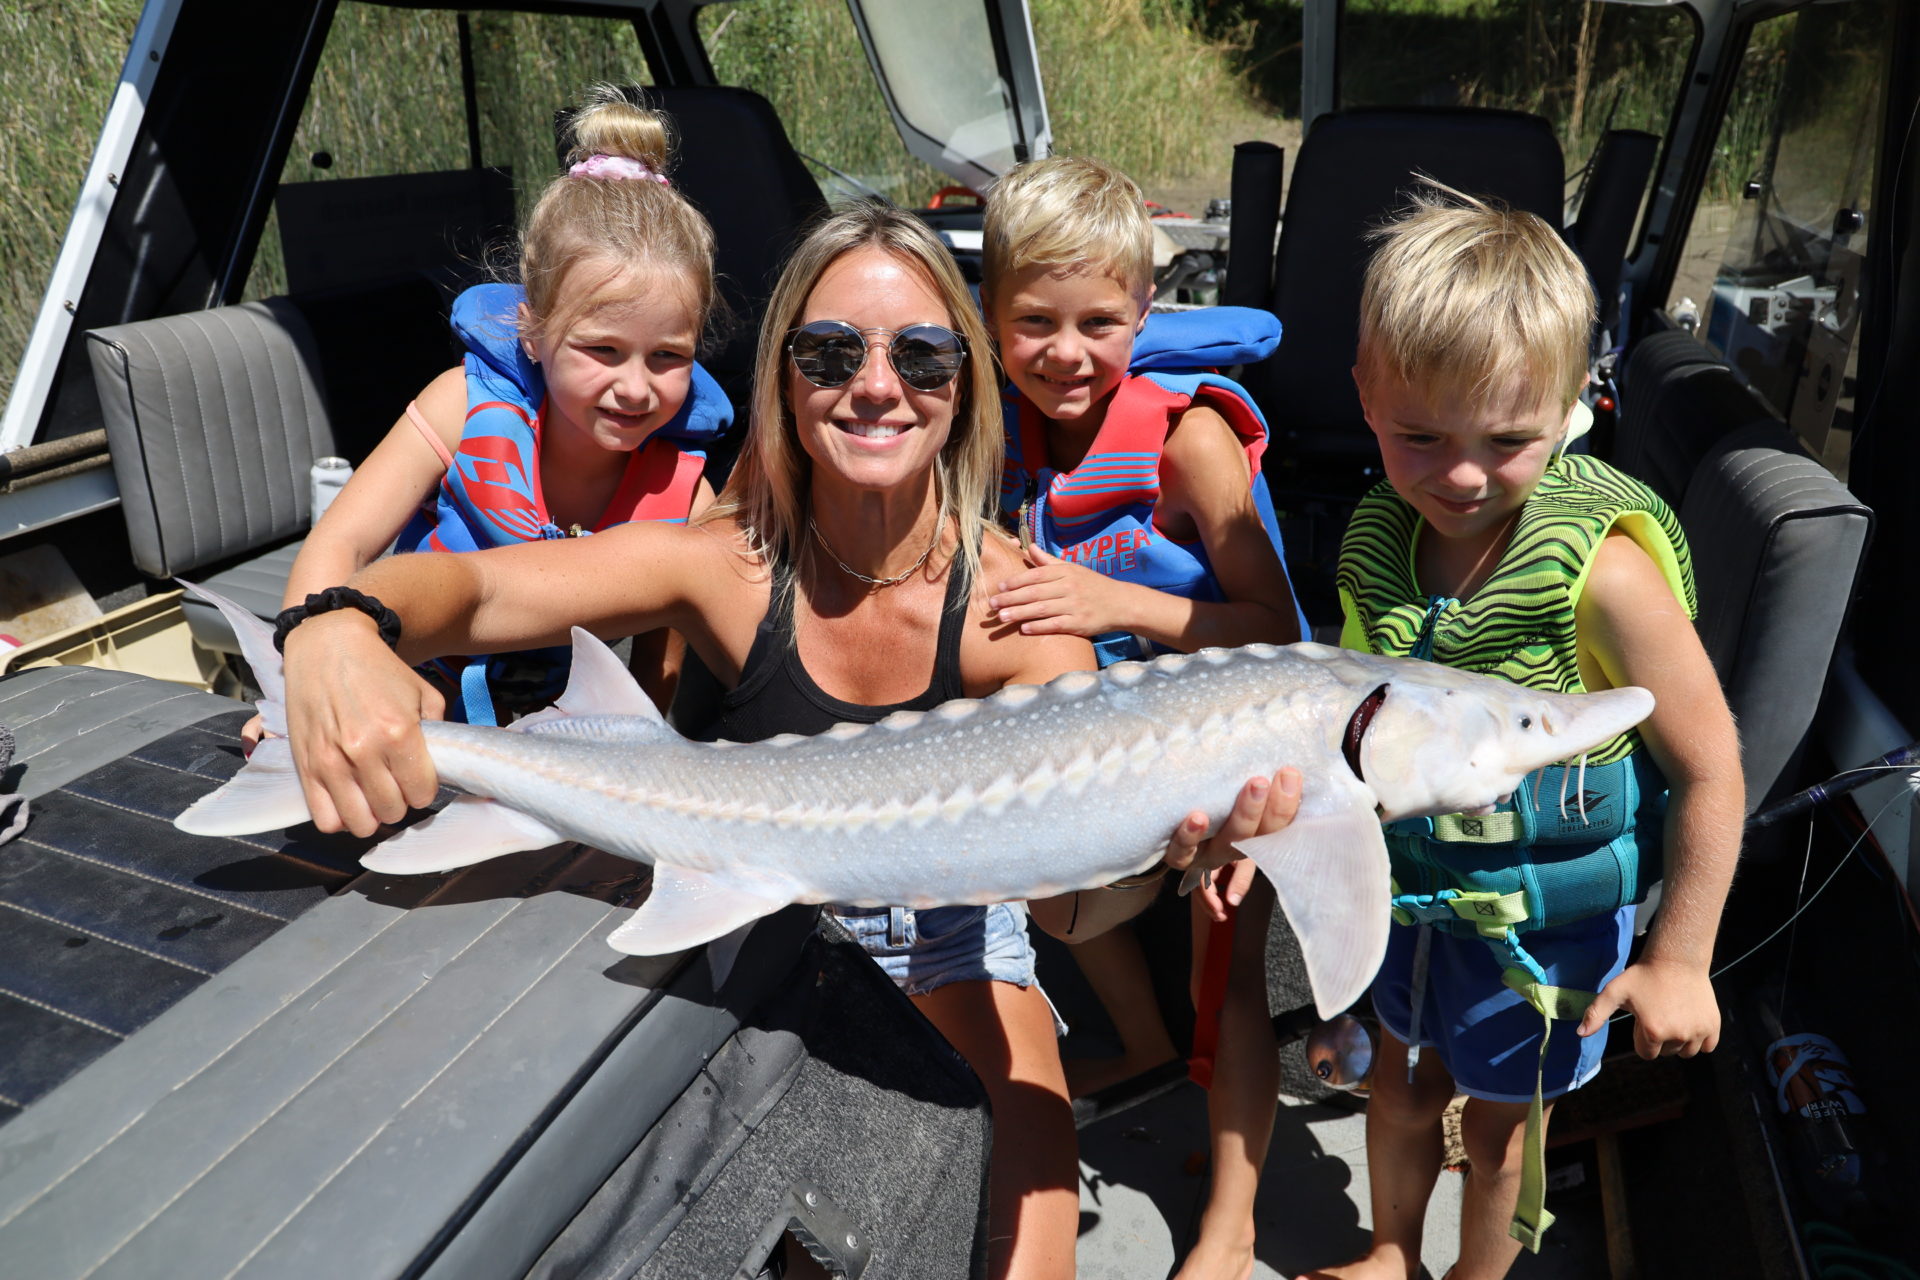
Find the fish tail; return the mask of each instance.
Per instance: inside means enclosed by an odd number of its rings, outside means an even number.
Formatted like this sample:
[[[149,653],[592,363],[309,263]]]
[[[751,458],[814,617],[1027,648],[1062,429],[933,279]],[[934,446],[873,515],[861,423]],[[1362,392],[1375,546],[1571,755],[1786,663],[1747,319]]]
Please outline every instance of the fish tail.
[[[268,734],[256,747],[239,773],[220,787],[197,800],[175,819],[175,826],[186,833],[214,836],[229,836],[276,830],[309,820],[310,814],[295,768],[290,744],[285,740],[286,727],[282,662],[270,629],[250,611],[204,587],[182,581],[184,589],[214,605],[230,625],[263,696],[256,703]]]

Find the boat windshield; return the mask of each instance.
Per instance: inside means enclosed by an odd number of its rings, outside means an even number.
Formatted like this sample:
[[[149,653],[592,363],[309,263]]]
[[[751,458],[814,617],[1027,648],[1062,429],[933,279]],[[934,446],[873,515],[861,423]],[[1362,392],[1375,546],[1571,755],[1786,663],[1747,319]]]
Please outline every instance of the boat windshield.
[[[1003,172],[1018,160],[1017,145],[1021,140],[1011,89],[1001,75],[984,6],[901,6],[863,5],[864,24],[872,55],[895,107],[914,130],[943,144],[950,163],[980,168],[992,173]],[[935,66],[940,74],[927,74]]]

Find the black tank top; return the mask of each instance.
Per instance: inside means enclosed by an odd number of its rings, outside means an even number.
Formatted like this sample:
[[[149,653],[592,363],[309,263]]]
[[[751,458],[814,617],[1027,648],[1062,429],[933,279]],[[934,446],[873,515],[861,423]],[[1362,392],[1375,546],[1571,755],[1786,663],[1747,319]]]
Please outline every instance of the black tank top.
[[[682,732],[697,741],[757,742],[783,733],[816,734],[842,722],[874,723],[899,710],[927,710],[963,695],[959,653],[968,595],[964,562],[956,558],[949,568],[947,589],[938,633],[932,678],[926,690],[908,701],[877,706],[844,702],[825,693],[805,670],[798,655],[792,613],[794,592],[788,589],[789,567],[776,566],[770,607],[757,630],[737,686],[717,698],[717,711],[705,726],[686,726]],[[697,660],[690,651],[680,686],[688,688],[688,676],[711,683],[714,678],[704,670],[693,672]]]

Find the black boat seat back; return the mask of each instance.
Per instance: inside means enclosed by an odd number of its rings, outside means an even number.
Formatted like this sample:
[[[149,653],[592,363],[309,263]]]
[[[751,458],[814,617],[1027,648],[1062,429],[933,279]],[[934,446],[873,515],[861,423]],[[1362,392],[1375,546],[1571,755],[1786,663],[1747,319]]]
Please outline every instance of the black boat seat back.
[[[1644,481],[1676,510],[1689,540],[1699,589],[1698,630],[1739,726],[1749,811],[1791,787],[1823,689],[1809,674],[1828,670],[1871,530],[1872,514],[1830,472],[1805,454],[1786,427],[1691,335],[1675,330],[1647,336],[1636,345],[1624,370],[1615,465]]]
[[[1619,292],[1625,256],[1658,151],[1659,137],[1637,130],[1612,130],[1605,134],[1595,152],[1587,184],[1575,222],[1567,229],[1567,237],[1589,272],[1597,297],[1599,325],[1606,331],[1618,330]]]
[[[827,206],[820,190],[793,147],[771,103],[751,90],[718,86],[648,87],[647,97],[670,116],[674,125],[673,182],[706,215],[715,232],[717,282],[729,312],[719,347],[702,358],[736,406],[736,424],[744,424],[756,340],[766,301],[800,228]]]
[[[1649,335],[1634,346],[1620,379],[1620,410],[1610,462],[1645,482],[1677,510],[1690,479],[1721,436],[1749,424],[1775,420],[1769,410],[1690,334],[1675,330]]]
[[[1699,632],[1739,725],[1749,812],[1800,784],[1795,772],[1822,694],[1821,674],[1829,667],[1871,531],[1873,513],[1824,467],[1806,455],[1778,420],[1747,423],[1722,436],[1700,462],[1678,510],[1692,550],[1700,594]],[[1716,375],[1732,382],[1731,372],[1716,366]]]
[[[1276,251],[1271,309],[1283,324],[1283,339],[1272,358],[1246,371],[1246,381],[1274,425],[1277,446],[1266,454],[1273,464],[1303,455],[1362,465],[1377,462],[1377,449],[1363,419],[1352,379],[1363,271],[1370,254],[1367,233],[1404,206],[1421,173],[1469,194],[1493,197],[1540,216],[1558,230],[1562,224],[1564,164],[1558,141],[1545,119],[1524,113],[1480,108],[1370,108],[1335,112],[1318,118],[1300,148]]]

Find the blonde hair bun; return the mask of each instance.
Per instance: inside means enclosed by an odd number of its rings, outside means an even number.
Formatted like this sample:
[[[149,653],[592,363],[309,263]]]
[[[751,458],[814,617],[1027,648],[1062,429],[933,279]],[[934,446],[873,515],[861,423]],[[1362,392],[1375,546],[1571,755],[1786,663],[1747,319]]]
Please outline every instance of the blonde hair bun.
[[[591,87],[568,123],[569,146],[566,160],[570,166],[597,154],[625,157],[641,162],[656,173],[666,175],[672,136],[664,114],[636,104],[617,86],[604,84]]]

